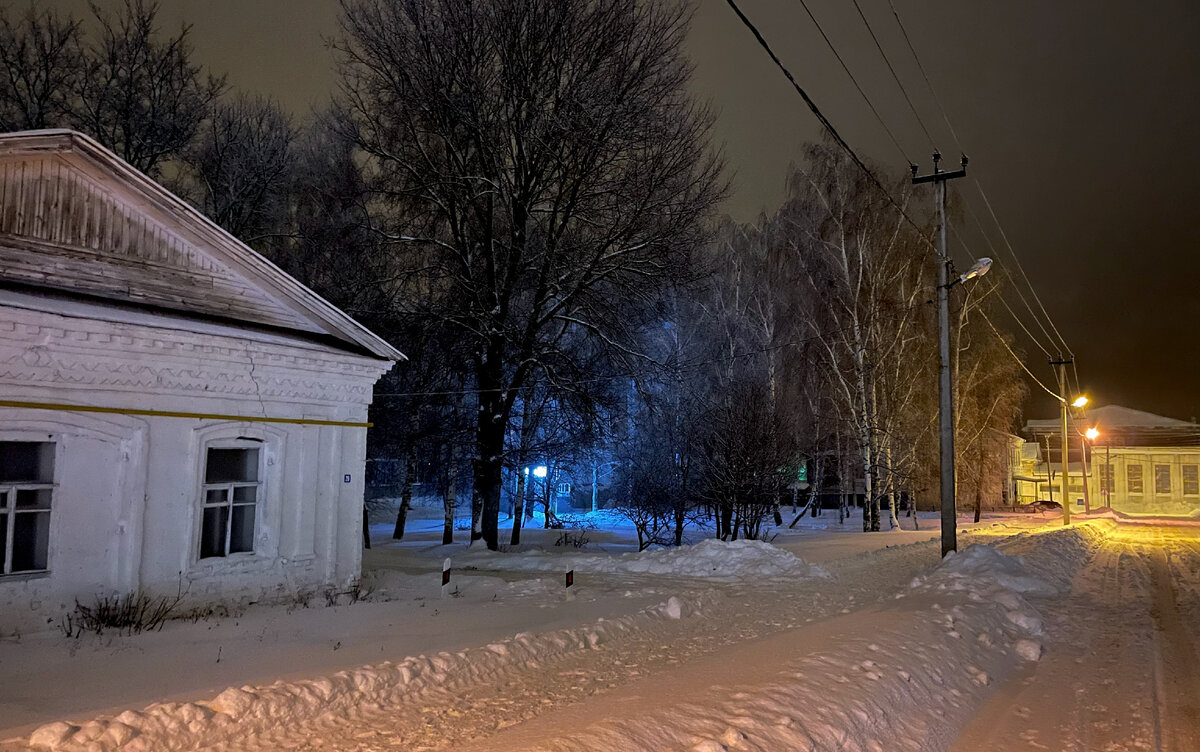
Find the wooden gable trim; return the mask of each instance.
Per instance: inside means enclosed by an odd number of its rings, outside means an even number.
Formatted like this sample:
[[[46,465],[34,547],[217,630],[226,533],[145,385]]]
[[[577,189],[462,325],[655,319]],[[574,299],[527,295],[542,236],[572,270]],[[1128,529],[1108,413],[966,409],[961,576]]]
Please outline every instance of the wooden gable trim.
[[[55,130],[0,135],[0,162],[8,162],[1,169],[24,169],[11,166],[18,158],[58,174],[28,182],[38,195],[0,198],[0,226],[14,231],[0,234],[0,254],[15,281],[67,289],[72,274],[84,274],[90,252],[122,267],[112,280],[85,279],[94,291],[186,310],[188,304],[168,288],[192,267],[198,274],[189,282],[203,286],[207,275],[214,289],[205,291],[205,311],[309,333],[324,333],[358,346],[377,357],[392,361],[405,359],[402,353],[232,236],[193,207],[123,161],[90,137],[73,131]],[[53,249],[61,267],[45,269],[46,251]],[[109,207],[95,206],[89,196],[113,196]],[[138,284],[120,287],[127,274]],[[170,267],[176,278],[171,280],[164,267]],[[244,279],[260,289],[245,286]],[[35,207],[22,213],[21,206]],[[98,275],[92,263],[91,277]]]

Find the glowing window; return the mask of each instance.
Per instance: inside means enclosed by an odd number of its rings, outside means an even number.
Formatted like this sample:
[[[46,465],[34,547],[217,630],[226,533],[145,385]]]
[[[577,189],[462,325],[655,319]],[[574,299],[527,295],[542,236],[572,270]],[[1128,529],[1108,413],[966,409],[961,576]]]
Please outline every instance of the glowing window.
[[[46,442],[0,442],[0,575],[44,571],[48,569],[49,532],[53,481],[55,444]]]
[[[1192,464],[1185,464],[1181,466],[1182,472],[1183,493],[1186,495],[1200,495],[1200,465]]]
[[[1169,464],[1154,464],[1155,494],[1171,494],[1171,477]]]
[[[1126,469],[1126,477],[1127,493],[1140,495],[1144,493],[1143,484],[1143,467],[1139,464],[1129,464]]]

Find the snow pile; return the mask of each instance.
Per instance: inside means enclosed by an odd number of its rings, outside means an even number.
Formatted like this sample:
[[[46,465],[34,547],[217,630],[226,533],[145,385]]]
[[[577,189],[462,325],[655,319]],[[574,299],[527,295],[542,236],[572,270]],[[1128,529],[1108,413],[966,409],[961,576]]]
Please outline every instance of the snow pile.
[[[651,624],[699,615],[710,598],[675,598],[621,619],[599,620],[593,625],[535,635],[527,632],[477,648],[412,657],[339,672],[324,678],[227,689],[207,703],[156,703],[140,711],[125,711],[115,717],[103,717],[78,725],[59,720],[36,729],[18,750],[161,752],[189,749],[240,740],[278,728],[306,722],[324,714],[344,714],[356,706],[397,704],[427,691],[498,680],[514,666],[536,666],[580,650],[591,650],[631,632],[647,629]]]
[[[695,545],[616,555],[532,552],[517,554],[499,554],[492,552],[473,552],[455,559],[455,565],[466,564],[479,568],[521,571],[561,571],[574,570],[578,573],[641,574],[707,578],[717,580],[734,580],[785,576],[828,577],[823,568],[810,564],[788,552],[763,541],[747,540],[727,542],[716,539],[708,539]]]
[[[1060,592],[1059,587],[1043,578],[1029,573],[1023,559],[1018,556],[1008,556],[987,545],[971,545],[959,552],[952,552],[945,558],[933,577],[943,580],[946,587],[954,589],[966,589],[978,586],[981,580],[986,580],[1004,589],[1023,594],[1053,595]]]

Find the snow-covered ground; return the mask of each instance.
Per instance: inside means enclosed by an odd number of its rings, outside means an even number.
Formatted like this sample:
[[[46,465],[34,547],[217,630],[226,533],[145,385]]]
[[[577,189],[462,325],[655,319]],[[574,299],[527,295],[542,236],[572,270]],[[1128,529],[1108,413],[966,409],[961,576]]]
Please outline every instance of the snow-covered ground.
[[[1134,749],[1187,732],[1186,712],[1170,707],[1181,673],[1143,668],[1106,683],[1078,667],[1099,646],[1122,641],[1122,630],[1087,612],[1100,601],[1136,635],[1174,634],[1143,649],[1151,666],[1194,658],[1194,627],[1200,614],[1200,538],[1195,527],[1129,528],[1104,519],[1064,529],[1051,518],[994,516],[960,535],[960,552],[939,563],[934,520],[922,520],[922,529],[863,534],[856,519],[841,525],[827,514],[759,542],[720,543],[695,533],[692,546],[637,553],[631,527],[599,514],[586,549],[553,545],[561,533],[527,528],[520,552],[495,553],[441,545],[439,522],[413,519],[404,543],[391,543],[389,525],[374,526],[375,547],[366,559],[372,593],[366,602],[254,607],[234,617],[170,624],[160,633],[69,641],[53,632],[0,642],[0,730],[0,750],[370,750],[403,749],[688,750],[897,749],[1107,748],[1065,745],[1074,733],[1101,742],[1093,710],[1079,713],[1079,723],[1049,723],[1064,707],[1055,690],[1090,677],[1107,703],[1126,692],[1139,692],[1110,734],[1119,749]],[[454,564],[451,596],[440,597],[440,568],[447,554]],[[567,570],[575,571],[575,586],[564,588]],[[1118,667],[1135,668],[1137,651]]]

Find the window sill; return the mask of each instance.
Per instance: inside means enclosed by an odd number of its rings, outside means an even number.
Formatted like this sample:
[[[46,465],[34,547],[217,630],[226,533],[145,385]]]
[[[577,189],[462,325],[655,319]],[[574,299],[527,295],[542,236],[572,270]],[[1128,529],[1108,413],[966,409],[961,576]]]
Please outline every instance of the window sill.
[[[26,571],[4,575],[0,575],[0,584],[12,582],[16,582],[48,578],[52,575],[50,570],[38,570],[34,571]]]

